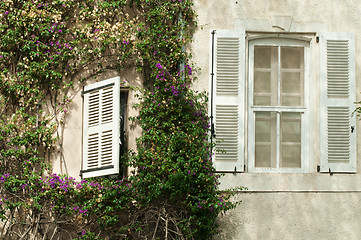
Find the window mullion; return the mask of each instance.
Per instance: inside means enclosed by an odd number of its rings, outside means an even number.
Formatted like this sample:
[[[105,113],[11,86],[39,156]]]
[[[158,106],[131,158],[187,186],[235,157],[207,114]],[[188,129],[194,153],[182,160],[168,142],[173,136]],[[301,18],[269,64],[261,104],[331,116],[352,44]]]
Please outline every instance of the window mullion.
[[[277,52],[277,106],[280,106],[281,104],[281,73],[281,50],[280,52],[281,47],[279,46],[278,45]]]
[[[277,169],[280,169],[280,165],[281,149],[280,150],[281,146],[281,142],[280,135],[281,137],[280,130],[280,117],[281,113],[279,110],[277,113],[277,123],[276,127],[277,131],[277,148],[276,146],[277,151],[276,153],[277,159],[276,157],[277,161]]]
[[[278,46],[277,51],[277,106],[280,106],[281,104],[281,60],[281,48],[282,47]],[[280,116],[281,110],[277,111],[277,123],[276,127],[277,131],[277,135],[276,140],[277,138],[277,148],[276,146],[277,152],[276,154],[277,158],[277,169],[280,169],[280,155],[281,149],[280,128]]]

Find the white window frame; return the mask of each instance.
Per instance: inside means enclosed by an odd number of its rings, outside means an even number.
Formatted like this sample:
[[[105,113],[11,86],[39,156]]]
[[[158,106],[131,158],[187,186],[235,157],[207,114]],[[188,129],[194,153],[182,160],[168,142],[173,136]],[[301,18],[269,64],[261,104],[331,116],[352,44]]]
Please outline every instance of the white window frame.
[[[310,51],[310,39],[306,38],[301,38],[297,39],[284,37],[275,37],[271,35],[262,37],[258,37],[255,39],[249,39],[248,44],[248,129],[248,146],[247,150],[248,160],[248,172],[258,172],[265,173],[263,172],[276,173],[305,173],[309,172],[310,154],[311,145],[310,142],[310,98],[311,93],[310,82],[310,69],[311,64]],[[254,56],[254,46],[258,45],[265,46],[271,46],[304,47],[304,107],[276,107],[253,106],[253,82]],[[274,111],[279,113],[284,112],[301,112],[301,168],[279,168],[279,156],[277,160],[277,167],[273,168],[255,167],[255,112],[259,111],[265,111],[269,112]],[[280,114],[276,114],[279,122]],[[280,130],[280,126],[278,123],[278,133]],[[277,148],[279,151],[279,144],[277,144]]]

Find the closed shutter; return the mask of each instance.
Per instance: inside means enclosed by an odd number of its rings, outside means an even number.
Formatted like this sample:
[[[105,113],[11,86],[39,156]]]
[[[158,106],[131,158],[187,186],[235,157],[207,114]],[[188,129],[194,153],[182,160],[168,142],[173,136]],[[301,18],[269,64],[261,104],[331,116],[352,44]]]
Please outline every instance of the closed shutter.
[[[118,174],[119,172],[120,117],[120,81],[119,77],[110,79],[89,85],[84,88],[83,97],[84,95],[84,112],[83,135],[83,154],[82,177],[85,178],[101,176],[107,175]]]
[[[355,131],[356,121],[356,117],[352,114],[356,107],[355,102],[355,39],[353,34],[347,33],[325,33],[320,36],[320,118],[320,128],[321,132],[320,136],[321,172],[348,172],[352,173],[356,172],[356,135]]]
[[[215,72],[215,80],[213,84],[213,89],[214,103],[213,107],[214,111],[216,144],[216,150],[214,160],[215,167],[217,171],[226,172],[244,172],[244,91],[245,75],[245,34],[237,31],[217,30],[215,33],[214,56]]]

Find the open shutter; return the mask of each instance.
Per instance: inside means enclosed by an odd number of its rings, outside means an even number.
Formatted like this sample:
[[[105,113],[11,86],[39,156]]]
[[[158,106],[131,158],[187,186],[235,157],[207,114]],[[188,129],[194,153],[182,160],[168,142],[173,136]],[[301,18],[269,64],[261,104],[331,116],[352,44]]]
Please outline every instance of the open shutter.
[[[244,109],[245,57],[245,34],[238,31],[218,30],[215,33],[214,55],[215,73],[215,80],[213,84],[213,89],[214,103],[213,107],[214,111],[216,143],[216,150],[214,160],[215,167],[217,171],[226,172],[244,172]]]
[[[349,33],[325,33],[320,36],[320,108],[320,128],[321,132],[320,136],[321,172],[356,172],[356,134],[355,130],[356,122],[356,117],[351,114],[355,108],[355,40],[354,35]]]
[[[82,177],[85,178],[116,174],[119,174],[119,163],[120,112],[120,81],[119,77],[110,79],[89,85],[84,88],[83,97],[84,95],[84,112],[83,135],[83,156]]]

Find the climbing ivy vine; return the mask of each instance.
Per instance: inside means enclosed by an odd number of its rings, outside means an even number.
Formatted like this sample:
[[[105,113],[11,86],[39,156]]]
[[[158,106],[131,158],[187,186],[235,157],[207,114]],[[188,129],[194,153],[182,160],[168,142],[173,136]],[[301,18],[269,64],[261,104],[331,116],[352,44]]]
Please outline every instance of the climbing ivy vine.
[[[0,214],[1,223],[0,236],[3,239],[209,239],[218,231],[216,220],[218,214],[236,206],[229,199],[231,193],[218,191],[218,176],[214,173],[208,136],[207,94],[194,92],[189,86],[193,79],[191,58],[183,48],[190,43],[196,24],[192,0],[2,0],[0,4]],[[144,74],[145,86],[138,95],[140,102],[137,106],[140,115],[131,118],[142,126],[143,134],[137,141],[137,150],[123,157],[125,162],[137,171],[130,176],[117,179],[100,178],[78,181],[71,177],[52,173],[49,160],[61,141],[60,129],[70,111],[68,107],[71,101],[69,94],[75,84],[84,83],[89,79],[109,70],[121,71],[123,69],[135,69]]]

